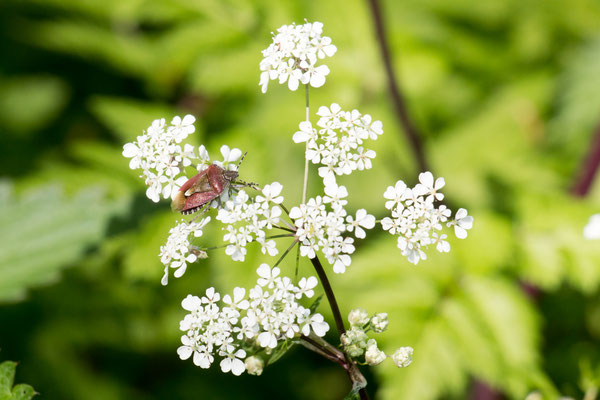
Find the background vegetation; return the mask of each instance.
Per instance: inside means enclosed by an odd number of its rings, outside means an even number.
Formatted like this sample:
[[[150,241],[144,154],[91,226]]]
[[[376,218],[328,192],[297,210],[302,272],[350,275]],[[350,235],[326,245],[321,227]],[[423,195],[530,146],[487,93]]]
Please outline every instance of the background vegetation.
[[[378,155],[373,169],[347,178],[352,204],[384,216],[382,192],[399,178],[413,183],[419,170],[392,109],[368,4],[361,0],[294,1],[238,0],[3,0],[0,9],[0,176],[0,360],[19,361],[16,381],[31,384],[44,399],[340,399],[349,390],[346,376],[338,367],[303,349],[296,349],[259,377],[223,375],[216,367],[207,372],[178,359],[180,299],[214,285],[225,290],[251,281],[261,253],[248,254],[247,263],[233,263],[220,253],[188,269],[185,277],[160,287],[162,268],[157,255],[176,219],[166,202],[156,205],[144,198],[144,187],[121,154],[123,144],[139,135],[155,118],[192,113],[197,117],[195,140],[217,153],[222,143],[248,151],[242,177],[257,182],[281,181],[289,201],[300,200],[303,148],[290,140],[304,114],[304,95],[272,83],[266,96],[258,88],[260,51],[270,43],[270,32],[285,23],[319,20],[339,50],[328,64],[332,71],[324,88],[311,91],[312,109],[335,102],[382,119],[385,133],[374,145]],[[569,194],[600,120],[600,2],[592,0],[504,0],[500,1],[388,0],[382,3],[394,63],[412,115],[425,137],[425,153],[435,174],[446,177],[446,195],[453,208],[466,207],[476,220],[468,240],[452,243],[453,250],[412,267],[400,254],[392,237],[376,233],[360,246],[346,275],[331,277],[344,314],[356,306],[390,314],[390,330],[381,336],[384,351],[408,344],[416,349],[413,365],[399,371],[391,363],[366,370],[371,396],[380,399],[521,399],[532,390],[540,390],[544,398],[592,396],[600,381],[600,298],[600,245],[582,238],[581,231],[590,215],[600,210],[600,185],[583,198]],[[312,273],[310,264],[303,262],[301,274]],[[219,238],[216,229],[204,237]]]

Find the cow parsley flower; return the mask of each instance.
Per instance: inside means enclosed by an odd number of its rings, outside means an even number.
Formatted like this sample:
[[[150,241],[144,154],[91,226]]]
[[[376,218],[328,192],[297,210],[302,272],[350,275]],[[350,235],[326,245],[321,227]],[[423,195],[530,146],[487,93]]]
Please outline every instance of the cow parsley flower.
[[[238,375],[247,370],[250,374],[260,374],[265,362],[255,354],[259,352],[276,348],[281,342],[304,335],[314,334],[322,338],[330,328],[320,313],[313,313],[296,301],[302,297],[312,297],[312,293],[292,284],[290,278],[280,276],[280,271],[278,267],[271,268],[266,264],[262,264],[257,271],[259,278],[255,287],[248,291],[238,287],[234,289],[233,295],[222,296],[212,288],[207,289],[204,296],[200,297],[189,295],[182,301],[182,307],[189,312],[180,323],[180,329],[185,332],[181,339],[182,344],[177,351],[181,359],[187,359],[193,356],[193,363],[202,368],[209,368],[217,356],[221,358],[220,365],[222,371]],[[313,276],[306,280],[312,282]]]
[[[446,223],[447,227],[454,227],[455,235],[462,240],[467,237],[467,230],[472,228],[473,222],[473,217],[468,215],[466,210],[462,208],[457,211],[453,220],[450,220],[451,210],[442,204],[436,205],[439,200],[443,199],[443,194],[438,191],[445,185],[443,178],[438,178],[434,183],[433,176],[429,171],[419,174],[419,183],[413,188],[408,188],[406,184],[400,180],[393,186],[389,186],[383,195],[387,200],[384,206],[391,211],[391,217],[384,217],[381,222],[383,229],[398,237],[397,244],[401,251],[402,255],[406,256],[411,263],[416,264],[421,260],[427,259],[424,250],[430,245],[435,245],[438,252],[447,252],[451,249],[446,239],[447,235],[438,233],[442,230],[442,224]]]
[[[164,118],[155,120],[149,128],[133,142],[124,144],[122,155],[130,159],[130,168],[136,170],[141,168],[142,172],[140,176],[148,187],[146,194],[148,198],[155,202],[159,201],[161,196],[165,199],[172,198],[178,191],[182,184],[189,180],[185,173],[185,168],[194,165],[199,172],[206,169],[210,163],[210,159],[204,146],[199,146],[197,153],[193,145],[187,144],[182,145],[182,141],[195,131],[194,123],[196,119],[191,115],[187,115],[183,118],[177,116],[172,119],[171,124],[167,125]],[[239,149],[230,150],[226,145],[221,147],[221,152],[224,157],[224,161],[215,161],[215,164],[228,169],[236,169],[236,161],[241,157],[242,153]]]
[[[351,263],[351,254],[355,252],[354,239],[346,234],[354,231],[355,237],[364,239],[364,232],[362,228],[369,229],[373,228],[375,220],[373,216],[366,214],[366,210],[358,210],[356,219],[350,218],[346,221],[347,211],[343,208],[347,203],[346,199],[348,192],[344,186],[339,186],[334,183],[328,183],[324,189],[325,195],[309,199],[306,203],[291,209],[289,215],[294,221],[296,228],[296,236],[300,243],[300,253],[302,257],[315,258],[318,251],[322,251],[329,263],[333,265],[333,271],[342,274]]]
[[[372,160],[376,155],[375,151],[365,148],[364,143],[367,139],[376,140],[383,132],[381,121],[373,121],[369,114],[362,115],[357,110],[343,111],[338,104],[334,103],[329,107],[321,106],[316,114],[321,117],[316,125],[322,129],[316,130],[309,121],[304,121],[299,124],[299,129],[292,138],[297,143],[307,142],[305,157],[313,163],[323,165],[318,169],[320,177],[327,182],[335,181],[335,175],[347,175],[356,170],[363,170],[372,168]]]
[[[197,222],[192,222],[188,223],[182,220],[178,225],[170,229],[167,243],[163,246],[161,246],[159,255],[161,262],[165,267],[164,271],[164,275],[161,281],[162,285],[168,285],[169,268],[175,269],[174,274],[175,278],[181,277],[185,272],[189,263],[193,263],[199,258],[197,252],[193,252],[191,248],[190,237],[198,237],[202,236],[204,227],[212,218],[206,217]]]
[[[273,42],[268,48],[262,51],[264,57],[260,64],[261,75],[259,85],[265,94],[270,80],[278,80],[281,85],[287,82],[289,90],[296,91],[300,83],[309,84],[314,87],[319,87],[323,85],[330,70],[326,65],[316,65],[320,59],[333,56],[337,50],[336,46],[332,44],[331,38],[322,35],[323,24],[319,22],[310,23],[308,22],[302,25],[284,25],[277,30],[277,34],[273,34]]]
[[[584,227],[583,234],[584,238],[589,240],[600,239],[600,214],[595,214],[590,217],[588,224]]]
[[[262,253],[274,256],[279,253],[275,241],[271,239],[267,239],[266,232],[279,225],[282,211],[279,205],[283,202],[283,198],[280,194],[282,190],[282,185],[276,182],[262,188],[261,194],[251,199],[243,188],[235,196],[224,204],[219,210],[216,219],[223,223],[225,232],[224,240],[228,245],[225,250],[227,255],[231,256],[234,261],[244,261],[246,252],[246,245],[254,240],[260,244]]]

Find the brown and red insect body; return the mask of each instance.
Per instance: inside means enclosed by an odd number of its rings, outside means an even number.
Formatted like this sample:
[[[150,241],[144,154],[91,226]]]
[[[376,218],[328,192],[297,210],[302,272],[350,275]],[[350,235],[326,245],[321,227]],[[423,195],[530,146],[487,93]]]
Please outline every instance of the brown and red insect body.
[[[185,215],[195,212],[219,197],[230,185],[238,176],[238,171],[229,171],[222,168],[215,164],[211,164],[208,168],[188,180],[179,190],[172,202],[171,206],[174,211],[178,211]]]

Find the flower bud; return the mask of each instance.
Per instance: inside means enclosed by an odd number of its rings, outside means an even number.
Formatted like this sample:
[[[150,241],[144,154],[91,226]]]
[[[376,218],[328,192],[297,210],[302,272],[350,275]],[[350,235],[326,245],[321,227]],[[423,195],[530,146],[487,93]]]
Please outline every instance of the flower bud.
[[[261,357],[255,356],[251,356],[245,359],[245,366],[248,373],[249,374],[258,376],[262,374],[264,366],[264,362]]]
[[[358,345],[357,344],[353,344],[349,346],[344,347],[347,354],[351,357],[355,358],[360,356],[364,353],[364,349]]]
[[[392,355],[392,359],[395,365],[400,368],[405,367],[411,364],[412,360],[413,348],[411,347],[402,347],[397,349],[395,353]]]
[[[366,351],[365,355],[365,359],[366,363],[372,366],[378,365],[386,359],[386,354],[382,351],[378,349],[376,343],[374,344],[369,344]]]
[[[348,318],[351,327],[361,327],[368,323],[369,319],[367,311],[363,309],[358,308],[350,311]]]
[[[376,333],[380,333],[386,330],[389,322],[387,313],[379,313],[374,315],[371,319],[371,326],[374,332]]]

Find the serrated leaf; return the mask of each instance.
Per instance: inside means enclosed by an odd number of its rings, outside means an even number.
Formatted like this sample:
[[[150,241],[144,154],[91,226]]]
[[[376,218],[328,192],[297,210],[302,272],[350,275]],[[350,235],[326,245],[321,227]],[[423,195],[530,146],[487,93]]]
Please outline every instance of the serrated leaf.
[[[10,361],[4,361],[0,366],[0,400],[29,400],[36,394],[32,386],[25,384],[20,384],[13,386],[15,376],[15,372],[17,363]]]
[[[0,301],[14,301],[23,299],[28,288],[52,282],[58,278],[60,270],[71,264],[84,254],[87,248],[103,237],[109,219],[119,209],[117,203],[110,203],[105,200],[102,189],[90,187],[82,190],[75,196],[67,198],[58,186],[46,185],[29,191],[21,195],[7,194],[1,198],[0,211]],[[10,192],[9,184],[5,182],[0,184],[2,191]]]
[[[531,387],[538,388],[554,394],[552,386],[545,381],[539,362],[539,326],[535,313],[517,285],[496,274],[481,276],[479,272],[461,268],[456,253],[437,254],[430,251],[430,257],[416,268],[410,267],[392,241],[382,241],[362,250],[354,256],[352,265],[343,277],[341,291],[344,297],[352,299],[348,307],[360,306],[372,312],[388,312],[390,323],[388,330],[376,338],[380,346],[388,355],[401,345],[414,347],[413,363],[408,368],[398,369],[390,361],[374,369],[381,379],[381,399],[409,398],[422,400],[439,398],[445,395],[461,395],[472,375],[516,398],[524,396]],[[332,284],[340,290],[339,284]]]

